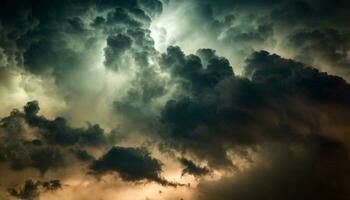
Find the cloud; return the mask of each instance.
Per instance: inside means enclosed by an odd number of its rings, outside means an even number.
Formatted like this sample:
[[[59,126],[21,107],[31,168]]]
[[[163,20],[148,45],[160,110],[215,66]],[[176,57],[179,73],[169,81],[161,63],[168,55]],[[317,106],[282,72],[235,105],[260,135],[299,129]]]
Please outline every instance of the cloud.
[[[154,42],[150,35],[149,27],[152,19],[162,13],[162,4],[159,0],[117,1],[101,1],[97,0],[85,1],[55,1],[50,3],[29,1],[25,2],[7,1],[2,3],[0,40],[1,46],[1,64],[0,77],[7,76],[1,81],[8,87],[12,86],[15,80],[22,80],[30,76],[41,81],[40,85],[47,85],[47,87],[39,88],[31,82],[14,85],[10,92],[18,92],[12,96],[21,95],[21,103],[30,99],[38,99],[39,94],[34,89],[42,89],[45,95],[51,93],[56,89],[55,93],[59,99],[49,104],[61,104],[59,112],[79,126],[86,121],[97,121],[104,125],[107,124],[110,129],[114,125],[111,118],[117,118],[112,110],[107,106],[114,101],[119,102],[129,98],[129,93],[138,93],[153,98],[148,89],[157,83],[148,83],[148,78],[144,80],[142,74],[146,74],[153,79],[159,79],[151,60],[157,53],[153,46]],[[125,106],[138,107],[144,106],[138,102],[131,102]],[[137,87],[140,83],[145,85],[145,91]],[[88,102],[96,102],[95,106],[90,106]],[[10,97],[8,91],[0,91]],[[86,113],[81,116],[76,113]],[[10,106],[18,106],[19,103]],[[101,113],[109,113],[109,116]],[[159,89],[163,85],[159,84]]]
[[[183,175],[187,174],[197,176],[202,176],[208,174],[210,172],[208,168],[204,167],[197,166],[197,165],[190,160],[189,160],[185,158],[181,158],[180,160],[179,158],[180,163],[182,164],[184,168],[182,172],[182,176]]]
[[[99,175],[113,172],[117,172],[123,180],[137,182],[145,180],[148,181],[153,181],[166,186],[176,186],[177,184],[169,182],[161,177],[162,168],[162,164],[158,159],[152,158],[147,150],[143,148],[121,147],[113,147],[104,155],[100,158],[96,160],[90,165],[91,173]]]
[[[121,62],[123,54],[127,49],[131,47],[132,42],[131,38],[125,35],[122,35],[120,34],[116,36],[110,36],[107,40],[107,48],[105,48],[105,53],[106,59],[105,64],[107,67],[112,66],[115,61]],[[114,68],[117,70],[119,65],[124,65],[122,64],[116,64]]]
[[[117,137],[116,132],[106,133],[97,125],[89,125],[88,128],[73,128],[69,126],[64,118],[57,118],[54,120],[49,120],[42,116],[38,116],[39,106],[37,101],[30,101],[24,107],[24,112],[17,110],[13,110],[10,115],[2,119],[0,124],[2,141],[0,143],[0,150],[2,153],[1,160],[10,163],[10,167],[15,170],[22,170],[26,168],[34,168],[38,170],[43,174],[50,169],[54,169],[67,167],[73,155],[79,160],[84,161],[88,161],[93,158],[83,149],[87,147],[94,148],[106,148],[115,143]],[[73,149],[66,149],[70,147]]]
[[[164,142],[177,149],[195,154],[198,158],[208,160],[211,166],[226,166],[234,165],[228,157],[227,151],[233,148],[233,151],[263,145],[272,141],[277,141],[289,143],[305,143],[305,138],[319,136],[339,139],[345,146],[349,141],[343,137],[342,131],[337,130],[337,126],[347,126],[345,121],[339,120],[340,116],[347,116],[350,87],[342,78],[326,74],[301,63],[262,51],[255,53],[246,61],[245,74],[250,79],[232,76],[223,78],[215,85],[208,88],[205,93],[188,92],[186,96],[168,101],[161,114],[161,122],[167,127],[163,134]],[[328,125],[322,124],[322,121],[326,121]],[[331,126],[336,121],[338,125]]]
[[[40,128],[42,131],[42,137],[50,143],[56,144],[64,146],[78,144],[82,146],[89,146],[98,147],[106,145],[114,142],[116,132],[112,132],[109,136],[106,136],[103,129],[101,129],[99,125],[92,125],[88,124],[88,128],[84,130],[80,128],[76,129],[69,126],[64,118],[59,117],[54,120],[49,120],[41,116],[37,116],[39,109],[38,102],[33,101],[27,103],[24,107],[24,115],[26,121],[30,126]]]
[[[8,191],[10,195],[19,199],[29,200],[36,199],[39,197],[40,193],[44,192],[53,191],[60,189],[62,186],[60,182],[60,180],[40,181],[34,181],[30,179],[25,182],[25,183],[22,187],[18,189],[14,188],[9,188]]]
[[[208,88],[209,89],[218,83],[222,79],[232,76],[234,74],[231,66],[228,60],[224,58],[216,56],[214,50],[208,49],[201,49],[196,53],[200,56],[195,55],[191,55],[185,56],[185,55],[178,46],[171,46],[167,48],[167,52],[162,54],[160,64],[163,69],[171,74],[171,78],[174,80],[174,83],[180,84],[185,92],[186,91],[202,92]],[[204,63],[202,65],[202,59]]]
[[[180,179],[191,182],[190,193],[198,193],[200,199],[232,199],[311,199],[344,199],[348,196],[349,178],[349,115],[350,111],[349,59],[348,1],[306,0],[233,1],[226,0],[208,1],[111,0],[39,1],[5,1],[0,6],[0,97],[1,110],[0,131],[0,155],[1,169],[12,174],[4,178],[4,187],[13,188],[11,194],[20,198],[38,198],[43,191],[50,190],[52,184],[35,181],[37,176],[71,182],[80,190],[98,185],[93,191],[99,194],[108,189],[101,182],[111,179],[116,182],[114,173],[129,187],[142,182],[143,199],[154,190],[160,198],[168,198],[165,193],[160,196],[158,187],[182,185],[171,181]],[[161,37],[162,45],[152,38],[155,34]],[[27,179],[31,179],[20,188],[13,187]],[[59,198],[61,195],[49,194],[42,198]],[[23,110],[15,109],[8,115],[9,109],[24,105]],[[151,149],[139,148],[151,144]],[[39,99],[40,103],[29,99]],[[144,189],[149,186],[157,189]]]
[[[299,31],[295,33],[290,36],[289,44],[294,50],[295,57],[299,60],[304,62],[309,63],[320,66],[322,70],[331,72],[331,73],[343,75],[347,79],[349,74],[348,70],[350,63],[348,56],[349,42],[349,33],[340,30],[334,29],[329,29],[321,30],[317,29],[315,30],[305,30]]]
[[[348,44],[348,38],[349,32],[346,27],[348,15],[346,11],[350,6],[347,1],[339,1],[337,4],[329,0],[319,1],[310,0],[292,1],[288,0],[278,1],[272,0],[265,4],[260,1],[228,1],[224,0],[220,1],[182,1],[170,2],[164,5],[164,11],[162,16],[169,21],[169,17],[176,17],[185,16],[186,20],[179,25],[180,33],[174,34],[171,26],[160,18],[156,21],[158,29],[164,28],[167,32],[171,31],[165,40],[168,45],[179,45],[187,52],[193,52],[199,48],[211,48],[216,49],[218,53],[227,57],[236,68],[236,72],[240,73],[244,66],[244,61],[249,55],[255,51],[266,50],[279,54],[285,57],[292,58],[310,65],[317,67],[321,70],[349,79],[347,67],[348,63],[348,57],[344,56],[349,49]],[[291,48],[294,42],[289,43],[292,37],[302,32],[309,33],[319,31],[330,36],[322,38],[323,43],[327,44],[327,48],[305,47],[309,49],[303,49],[304,45],[312,44],[317,45],[316,41],[309,38],[304,38],[305,42],[301,45],[295,44],[295,48]],[[340,37],[334,38],[326,32],[330,29]],[[305,50],[313,54],[309,56],[300,57]],[[341,43],[335,46],[335,52],[332,48],[332,43],[337,43],[335,40]],[[310,56],[316,59],[305,59]]]
[[[91,155],[85,150],[81,150],[83,149],[75,148],[77,149],[73,149],[69,150],[74,154],[75,154],[75,155],[78,160],[85,161],[91,161],[95,159],[92,155]]]
[[[260,155],[261,160],[257,160],[250,169],[236,173],[231,177],[226,177],[217,181],[209,181],[200,183],[198,190],[199,198],[207,200],[220,198],[223,199],[238,199],[242,200],[260,198],[273,200],[282,199],[290,200],[295,199],[308,199],[313,198],[322,199],[331,199],[344,200],[348,197],[349,193],[348,189],[349,185],[349,155],[342,144],[322,138],[314,138],[306,143],[287,147],[284,143],[276,144],[270,144]]]

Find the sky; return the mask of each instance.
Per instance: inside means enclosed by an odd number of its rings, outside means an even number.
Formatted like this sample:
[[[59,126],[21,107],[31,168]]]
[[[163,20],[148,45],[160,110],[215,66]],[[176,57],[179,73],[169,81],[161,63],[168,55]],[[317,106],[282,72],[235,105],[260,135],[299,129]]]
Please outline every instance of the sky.
[[[345,0],[85,0],[1,0],[0,5],[0,199],[9,200],[204,200],[296,200],[348,200],[350,193],[350,2]]]

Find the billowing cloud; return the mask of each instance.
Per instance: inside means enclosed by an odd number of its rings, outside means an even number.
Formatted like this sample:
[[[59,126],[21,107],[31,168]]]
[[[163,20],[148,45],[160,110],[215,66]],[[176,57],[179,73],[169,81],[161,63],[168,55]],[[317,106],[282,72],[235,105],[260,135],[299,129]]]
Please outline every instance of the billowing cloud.
[[[280,139],[297,140],[302,139],[303,135],[324,134],[331,137],[338,137],[342,133],[327,133],[317,122],[324,119],[309,116],[326,114],[329,107],[334,105],[334,110],[338,115],[337,119],[325,116],[327,121],[338,120],[338,116],[347,116],[349,95],[349,85],[339,77],[331,76],[291,60],[284,59],[276,55],[271,55],[267,52],[256,52],[248,59],[245,74],[250,79],[232,76],[221,80],[217,85],[213,85],[204,93],[188,92],[189,96],[169,101],[164,108],[161,119],[170,129],[170,134],[166,134],[166,140],[175,140],[174,145],[179,147],[192,149],[201,156],[208,157],[222,163],[228,162],[225,148],[253,145],[272,140]],[[303,107],[310,109],[307,113],[298,115]],[[345,122],[339,126],[347,126]],[[297,129],[305,129],[302,133]],[[283,101],[283,105],[279,106]]]
[[[348,67],[349,59],[347,55],[348,49],[349,31],[346,27],[348,15],[346,11],[350,5],[347,1],[339,1],[337,4],[330,0],[318,1],[310,0],[294,1],[290,0],[276,1],[272,0],[267,2],[255,1],[229,1],[225,0],[219,1],[178,1],[174,2],[170,1],[164,4],[164,11],[161,18],[155,20],[154,31],[165,29],[165,34],[162,40],[163,51],[167,45],[180,45],[187,52],[193,52],[199,48],[212,48],[217,50],[222,55],[226,56],[234,65],[238,65],[236,70],[239,72],[243,69],[244,61],[253,51],[267,50],[281,54],[286,57],[293,58],[319,68],[320,69],[344,77],[348,80]],[[300,33],[311,33],[318,31],[328,35],[320,39],[310,37],[304,38],[303,45],[299,45],[293,41],[289,44],[290,38]],[[174,17],[180,17],[185,15],[187,20],[177,24],[173,24],[169,25],[166,20],[170,21]],[[317,41],[321,40],[328,45],[326,48],[317,48]],[[315,59],[306,58],[310,56],[300,57],[302,51],[306,51],[313,57],[318,57]],[[332,43],[340,43],[340,44],[332,47]],[[337,59],[332,59],[334,55],[338,57]],[[329,34],[338,35],[336,38]],[[289,47],[295,45],[296,49]],[[176,32],[177,28],[181,31]],[[327,30],[332,30],[331,33]]]
[[[348,180],[349,172],[348,150],[349,142],[346,131],[342,128],[349,126],[346,120],[340,120],[349,114],[350,85],[341,78],[322,73],[315,69],[294,61],[264,51],[253,53],[247,60],[244,75],[249,78],[233,77],[223,78],[217,85],[212,87],[204,93],[192,93],[187,97],[169,101],[162,112],[162,120],[170,129],[170,133],[165,135],[164,139],[173,147],[206,160],[215,168],[229,166],[234,169],[241,169],[228,153],[232,150],[235,155],[251,164],[252,168],[239,172],[231,178],[222,180],[217,187],[215,183],[204,184],[202,190],[205,199],[215,199],[219,193],[222,199],[248,199],[262,197],[269,199],[291,199],[295,198],[308,199],[310,194],[316,194],[321,199],[333,198],[338,199],[346,198],[349,184]],[[249,153],[252,148],[254,153]]]

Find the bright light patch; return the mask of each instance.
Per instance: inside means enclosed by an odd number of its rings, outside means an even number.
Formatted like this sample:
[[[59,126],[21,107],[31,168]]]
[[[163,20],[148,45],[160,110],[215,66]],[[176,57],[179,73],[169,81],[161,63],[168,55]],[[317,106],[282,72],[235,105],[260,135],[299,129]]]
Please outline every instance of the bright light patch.
[[[150,28],[151,32],[151,36],[155,43],[155,48],[159,51],[163,52],[166,50],[167,46],[176,44],[176,40],[182,37],[182,34],[186,31],[184,31],[187,26],[183,20],[182,20],[186,10],[186,5],[177,6],[177,10],[170,6],[166,7],[163,12],[160,16],[153,20]]]

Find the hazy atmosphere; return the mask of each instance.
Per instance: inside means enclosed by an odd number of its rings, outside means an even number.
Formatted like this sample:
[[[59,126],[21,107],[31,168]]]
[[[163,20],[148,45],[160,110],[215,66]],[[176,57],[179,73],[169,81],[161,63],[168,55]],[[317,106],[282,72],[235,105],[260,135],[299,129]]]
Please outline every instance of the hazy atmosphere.
[[[98,0],[1,0],[0,5],[0,200],[249,200],[348,200],[350,195],[350,1],[344,0]]]

